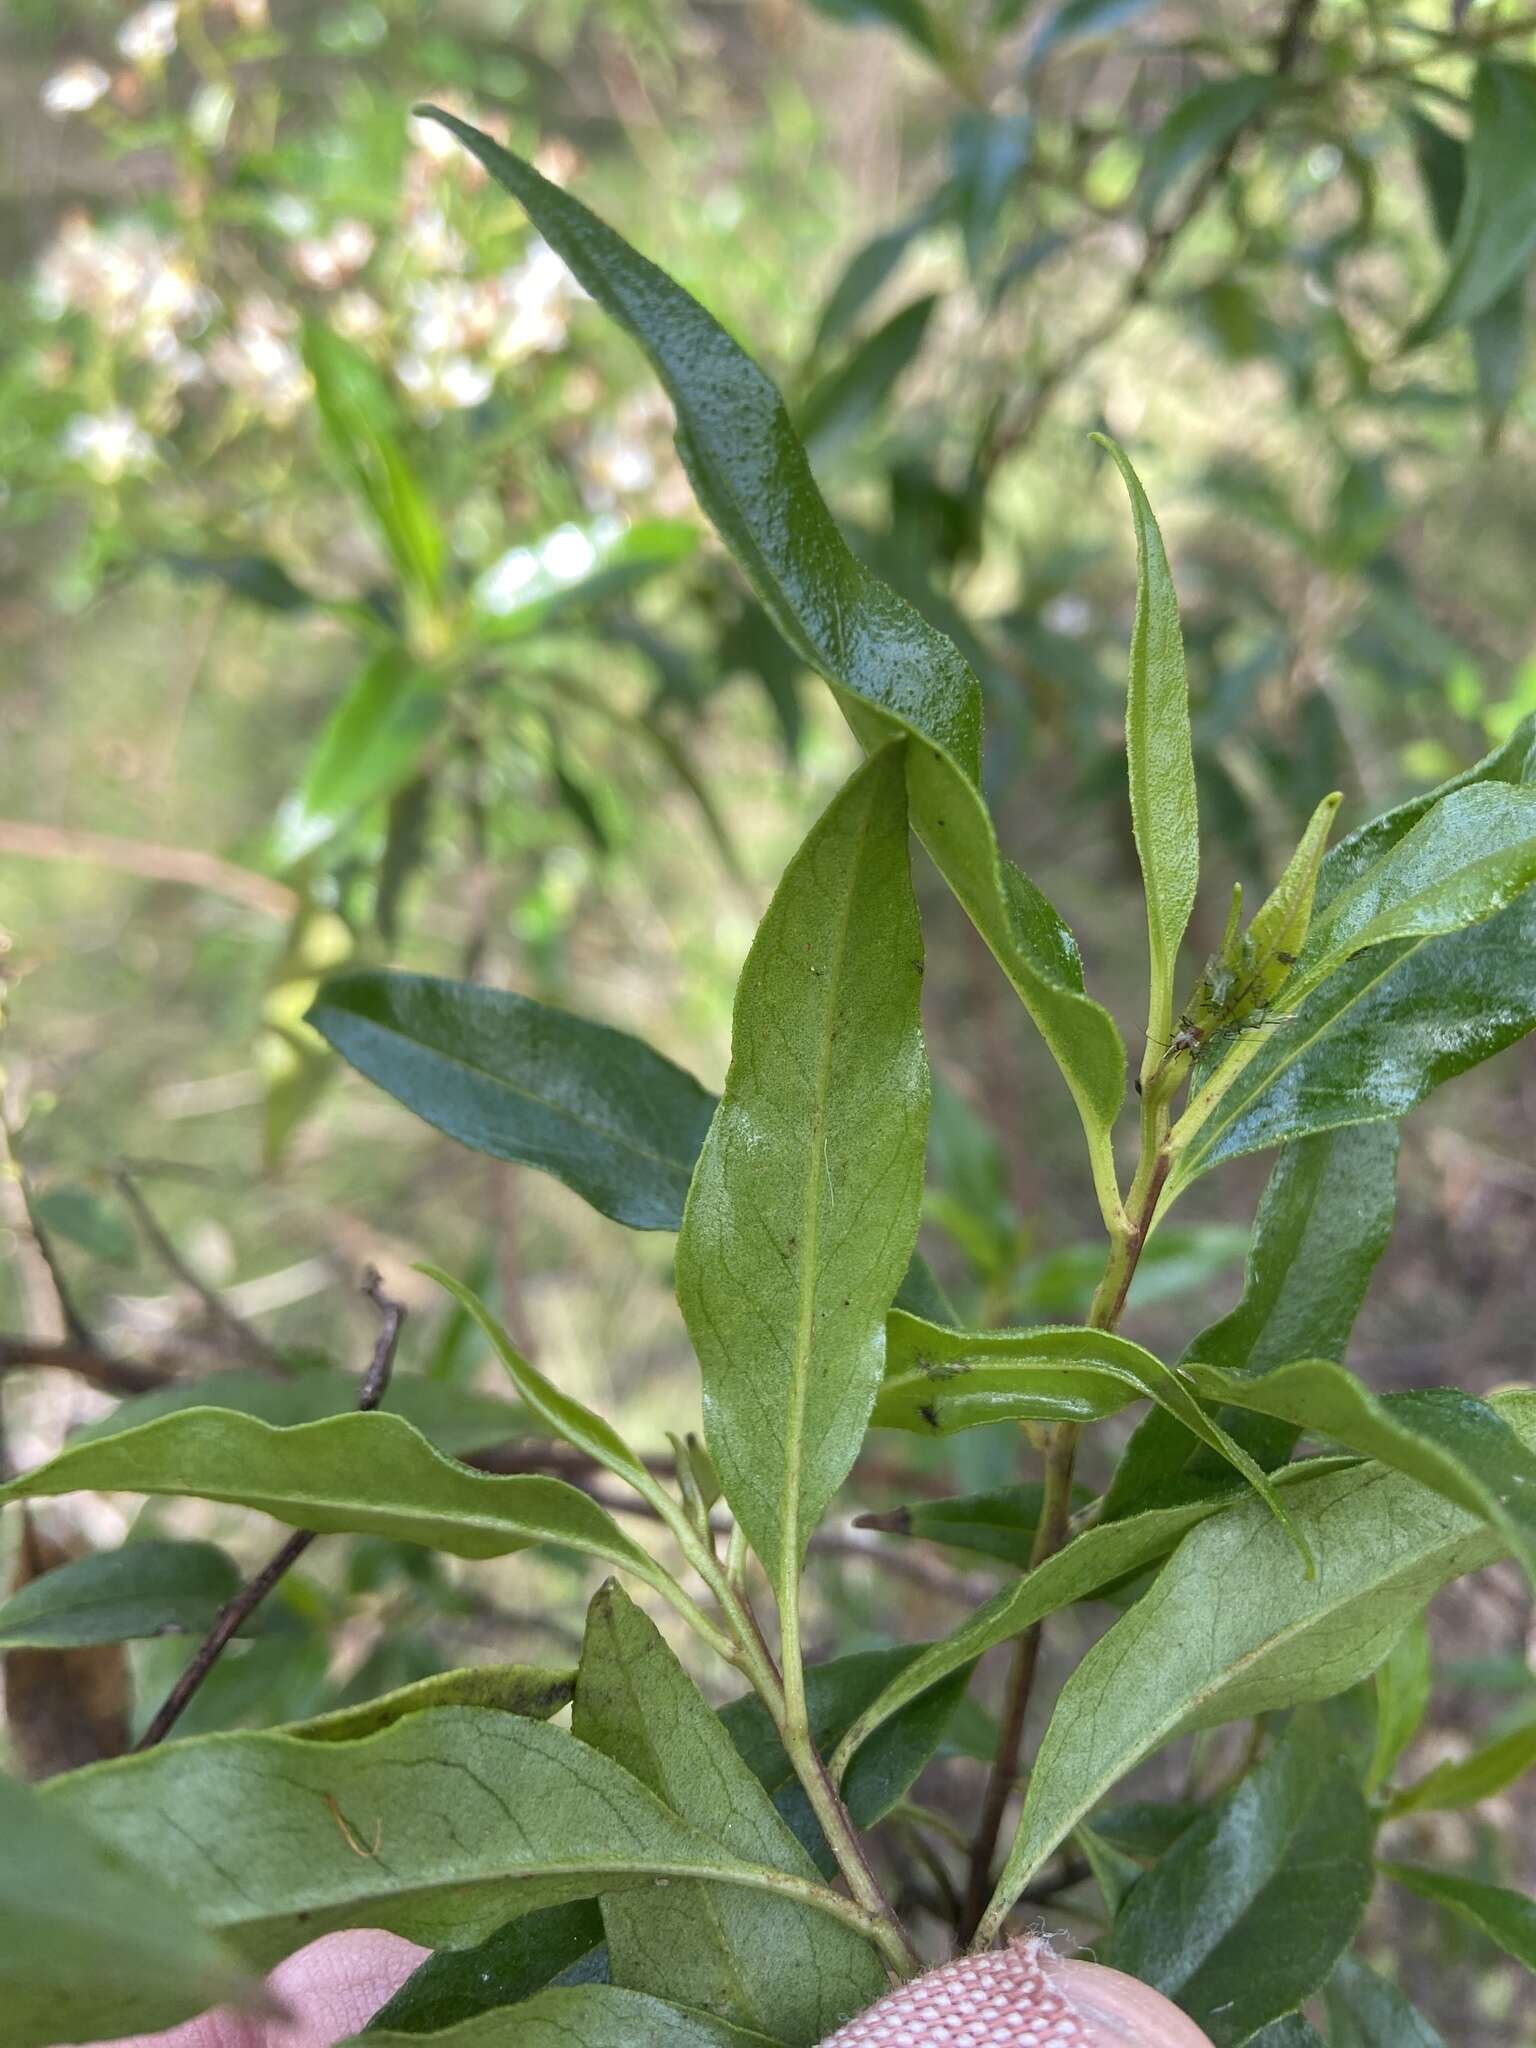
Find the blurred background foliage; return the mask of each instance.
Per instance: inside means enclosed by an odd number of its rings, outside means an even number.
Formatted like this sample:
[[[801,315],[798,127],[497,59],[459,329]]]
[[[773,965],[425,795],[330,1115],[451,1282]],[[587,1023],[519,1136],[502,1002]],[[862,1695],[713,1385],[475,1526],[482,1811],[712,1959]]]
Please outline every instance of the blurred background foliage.
[[[853,544],[965,648],[986,689],[991,793],[1005,843],[1081,933],[1091,979],[1131,1028],[1141,953],[1119,734],[1133,577],[1124,511],[1087,434],[1102,424],[1131,448],[1169,533],[1186,614],[1213,941],[1231,878],[1260,882],[1326,790],[1344,788],[1350,822],[1481,752],[1536,706],[1536,400],[1526,328],[1536,209],[1536,15],[1513,0],[616,0],[149,0],[11,0],[0,15],[4,317],[0,357],[0,844],[7,1001],[4,1327],[32,1346],[89,1339],[155,1379],[226,1370],[223,1394],[274,1414],[323,1413],[370,1336],[351,1281],[369,1257],[415,1308],[403,1371],[449,1449],[487,1441],[483,1352],[406,1267],[427,1254],[487,1286],[545,1368],[655,1445],[695,1402],[664,1239],[622,1238],[559,1187],[454,1149],[335,1065],[300,1019],[327,968],[387,962],[506,985],[633,1029],[719,1085],[736,967],[787,852],[855,758],[852,743],[701,525],[671,445],[666,404],[513,206],[411,104],[430,97],[502,135],[681,278],[777,376]],[[996,1321],[1078,1317],[1097,1261],[1069,1115],[982,949],[935,896],[927,1010],[938,1075],[926,1244],[966,1315]],[[1536,1078],[1526,1051],[1452,1088],[1411,1131],[1401,1230],[1362,1320],[1358,1354],[1377,1383],[1489,1385],[1529,1366]],[[187,1726],[285,1718],[484,1651],[554,1657],[575,1640],[576,1562],[461,1570],[390,1545],[360,1543],[286,1582],[271,1624],[202,1693]],[[1138,1279],[1137,1334],[1173,1342],[1234,1296],[1261,1164],[1206,1182]],[[856,1648],[890,1600],[906,1634],[942,1626],[962,1580],[939,1553],[839,1523],[823,1564],[822,1640]],[[1439,1742],[1534,1708],[1516,1585],[1492,1573],[1447,1616]],[[10,1455],[28,1463],[131,1386],[22,1367],[3,1353]],[[988,1430],[930,1450],[927,1478],[873,1451],[859,1506],[1014,1477],[1013,1441]],[[1513,1976],[1480,1956],[1481,2041],[1525,2041]],[[72,1516],[74,1540],[118,1541],[128,1514],[98,1502]],[[161,1642],[139,1652],[141,1712],[184,1652]],[[148,1534],[209,1512],[161,1506],[133,1522]],[[1483,1855],[1479,1817],[1433,1824]]]

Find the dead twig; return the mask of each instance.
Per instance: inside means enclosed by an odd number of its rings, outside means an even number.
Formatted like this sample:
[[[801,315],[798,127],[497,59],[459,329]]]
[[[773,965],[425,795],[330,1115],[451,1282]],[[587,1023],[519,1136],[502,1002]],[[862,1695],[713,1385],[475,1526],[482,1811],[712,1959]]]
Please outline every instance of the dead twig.
[[[131,1174],[119,1169],[113,1178],[150,1245],[171,1273],[196,1295],[212,1322],[227,1333],[233,1345],[253,1363],[285,1376],[291,1371],[285,1358],[257,1331],[231,1308],[222,1296],[196,1273],[167,1235]]]

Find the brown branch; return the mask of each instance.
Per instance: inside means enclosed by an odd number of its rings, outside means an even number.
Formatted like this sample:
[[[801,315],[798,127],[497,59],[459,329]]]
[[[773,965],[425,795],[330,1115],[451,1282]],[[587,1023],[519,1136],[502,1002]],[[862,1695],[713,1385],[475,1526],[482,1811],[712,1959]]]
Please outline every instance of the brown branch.
[[[290,1535],[268,1563],[226,1604],[134,1749],[143,1751],[162,1743],[211,1672],[223,1649],[315,1539],[315,1531],[298,1531]],[[364,1276],[363,1291],[380,1311],[381,1327],[359,1391],[357,1408],[362,1413],[378,1408],[387,1390],[401,1329],[407,1312],[403,1304],[385,1295],[379,1274],[370,1267]]]
[[[290,921],[298,909],[298,895],[284,884],[201,851],[16,820],[0,820],[0,853],[56,862],[75,862],[104,867],[145,879],[184,885],[215,894],[282,921]]]
[[[292,1371],[284,1357],[260,1333],[232,1310],[222,1296],[195,1272],[163,1229],[130,1173],[119,1169],[113,1178],[148,1241],[170,1272],[196,1295],[211,1320],[227,1333],[236,1347],[253,1363],[286,1377]]]
[[[12,1370],[49,1368],[67,1371],[104,1391],[126,1396],[152,1391],[171,1383],[173,1375],[158,1367],[114,1356],[74,1341],[58,1342],[0,1334],[0,1375]]]

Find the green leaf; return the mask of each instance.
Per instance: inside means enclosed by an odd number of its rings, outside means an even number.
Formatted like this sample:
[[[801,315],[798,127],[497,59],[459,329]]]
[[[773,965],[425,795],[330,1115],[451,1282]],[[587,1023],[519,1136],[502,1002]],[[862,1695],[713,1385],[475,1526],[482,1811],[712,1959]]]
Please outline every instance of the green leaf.
[[[361,351],[316,320],[305,329],[304,352],[323,425],[354,486],[369,510],[409,597],[431,610],[442,594],[447,549],[442,530],[400,445],[397,407],[379,372]]]
[[[1137,543],[1138,595],[1131,645],[1125,724],[1132,821],[1145,887],[1151,973],[1151,1015],[1160,1026],[1172,1020],[1175,959],[1194,903],[1199,871],[1199,828],[1184,655],[1177,597],[1160,532],[1139,479],[1124,451],[1105,435],[1093,436],[1118,466],[1130,498]]]
[[[1074,1839],[1089,1865],[1091,1874],[1100,1894],[1107,1915],[1111,1922],[1120,1911],[1128,1895],[1143,1876],[1143,1865],[1083,1823],[1074,1831]]]
[[[1364,1789],[1376,1795],[1389,1780],[1397,1762],[1417,1732],[1429,1702],[1432,1680],[1431,1647],[1427,1626],[1422,1615],[1410,1621],[1375,1674],[1376,1710],[1376,1735]]]
[[[876,1952],[856,1935],[796,1902],[723,1886],[692,1883],[607,1898],[602,1909],[614,1983],[671,1998],[738,2024],[808,2048],[881,1995],[886,1980]],[[576,1735],[619,1763],[683,1819],[739,1857],[815,1882],[815,1868],[651,1622],[612,1584],[599,1591],[589,1610],[572,1726]]]
[[[1137,1883],[1117,1917],[1105,1961],[1172,1997],[1208,2033],[1215,2048],[1240,2048],[1257,2030],[1295,2010],[1322,1987],[1355,1934],[1372,1892],[1374,1820],[1351,1769],[1341,1758],[1326,1754],[1317,1729],[1301,1719],[1231,1793],[1186,1830],[1173,1849]]]
[[[1258,1466],[1204,1411],[1183,1379],[1142,1347],[1116,1335],[1089,1327],[965,1332],[929,1325],[898,1310],[887,1321],[886,1373],[872,1417],[874,1424],[941,1435],[1005,1419],[1090,1421],[1114,1413],[1134,1399],[1149,1398],[1167,1410],[1247,1479],[1284,1523],[1285,1512]]]
[[[55,1809],[152,1865],[204,1928],[221,1934],[246,1962],[263,1969],[325,1932],[348,1926],[375,1927],[430,1945],[472,1946],[517,1912],[623,1889],[703,1876],[812,1899],[845,1920],[851,1910],[831,1893],[746,1862],[672,1813],[622,1768],[561,1729],[510,1714],[447,1707],[416,1714],[361,1742],[315,1743],[280,1734],[241,1733],[193,1739],[56,1778],[42,1796]]]
[[[1536,1765],[1536,1721],[1528,1721],[1478,1749],[1462,1760],[1442,1763],[1417,1782],[1397,1793],[1388,1804],[1388,1818],[1424,1811],[1447,1811],[1474,1805],[1499,1793]]]
[[[1209,1401],[1223,1400],[1281,1420],[1411,1476],[1486,1521],[1536,1581],[1536,1455],[1488,1404],[1452,1388],[1430,1389],[1378,1399],[1345,1369],[1324,1361],[1305,1360],[1251,1379],[1193,1363],[1184,1368],[1187,1378]]]
[[[1434,300],[1406,338],[1405,347],[1416,347],[1487,310],[1524,271],[1536,247],[1536,75],[1528,67],[1489,61],[1478,65],[1472,91],[1472,130],[1465,161],[1465,186],[1449,251],[1447,273]]]
[[[412,2040],[518,2003],[590,1958],[603,1942],[603,1924],[596,1900],[581,1900],[532,1912],[515,1919],[472,1948],[440,1950],[428,1957],[375,2015],[362,2039],[369,2044],[390,2033]]]
[[[423,1261],[416,1268],[438,1283],[472,1317],[501,1360],[530,1413],[554,1435],[581,1450],[650,1499],[659,1491],[643,1461],[605,1419],[564,1393],[527,1361],[473,1290],[434,1265]]]
[[[1274,98],[1280,85],[1272,73],[1243,74],[1209,82],[1195,88],[1171,109],[1148,141],[1136,195],[1137,206],[1144,220],[1150,220],[1169,189],[1188,172],[1219,154]]]
[[[1253,1375],[1302,1355],[1341,1359],[1377,1262],[1388,1241],[1395,1213],[1398,1131],[1393,1124],[1371,1124],[1324,1132],[1283,1148],[1258,1207],[1240,1304],[1194,1339],[1185,1357],[1234,1372]],[[1163,1503],[1203,1483],[1225,1483],[1225,1477],[1180,1422],[1160,1408],[1143,1419],[1121,1459],[1105,1498],[1105,1519]],[[1285,1462],[1295,1439],[1295,1430],[1231,1409],[1218,1418],[1267,1470]]]
[[[784,1601],[791,1597],[809,1535],[858,1454],[881,1377],[886,1312],[902,1279],[918,1230],[929,1083],[920,1027],[921,937],[908,863],[903,745],[873,754],[829,807],[787,869],[743,966],[735,1003],[731,1068],[691,1186],[677,1254],[678,1297],[702,1368],[706,1435],[727,1499]]]
[[[319,600],[295,582],[281,565],[270,557],[251,555],[190,554],[171,552],[160,558],[178,576],[189,580],[217,582],[236,595],[263,608],[284,614],[313,609]]]
[[[1473,1517],[1403,1474],[1363,1464],[1301,1478],[1286,1488],[1288,1507],[1319,1559],[1314,1580],[1302,1575],[1283,1535],[1256,1501],[1237,1504],[1192,1530],[1150,1588],[1086,1655],[1064,1686],[1040,1747],[1019,1829],[990,1912],[1006,1911],[1055,1847],[1128,1770],[1176,1734],[1336,1695],[1369,1675],[1439,1586],[1500,1556],[1504,1546]],[[1536,1436],[1536,1415],[1515,1396],[1505,1410],[1527,1440]],[[1135,1522],[1088,1533],[1106,1536]]]
[[[501,555],[480,577],[472,591],[478,637],[487,644],[499,645],[529,636],[571,610],[612,599],[686,560],[696,551],[700,535],[698,527],[690,521],[653,519],[628,527],[609,519],[586,528],[564,524],[539,542],[514,548]]]
[[[1447,2048],[1444,2040],[1423,2015],[1410,2005],[1398,1988],[1374,1972],[1356,1955],[1343,1956],[1328,1986],[1326,1996],[1332,2048]]]
[[[373,2027],[342,2048],[499,2048],[508,2048],[514,2037],[518,2048],[779,2048],[779,2039],[732,2026],[715,2017],[637,1992],[598,1984],[549,1988],[516,2005],[515,2017],[502,2010],[488,2012],[438,2034]]]
[[[1029,57],[1029,69],[1038,67],[1048,55],[1080,42],[1103,40],[1147,9],[1152,0],[1061,0],[1037,33]],[[1011,26],[1024,10],[1027,0],[997,0],[994,21],[1000,26]]]
[[[817,11],[835,21],[849,26],[876,23],[888,25],[906,36],[913,45],[929,57],[941,57],[945,46],[940,30],[921,0],[811,0]]]
[[[655,1566],[589,1497],[562,1481],[540,1476],[478,1474],[442,1456],[401,1417],[377,1413],[347,1414],[284,1429],[224,1410],[194,1407],[90,1443],[67,1447],[56,1458],[0,1488],[0,1503],[91,1488],[219,1500],[260,1510],[297,1528],[326,1533],[369,1532],[472,1558],[501,1556],[544,1541],[571,1546],[654,1580]]]
[[[427,1121],[480,1152],[551,1172],[606,1216],[635,1228],[675,1230],[715,1101],[691,1076],[629,1034],[545,1006],[509,992],[405,973],[354,973],[327,981],[309,1014],[309,1021],[348,1062]]]
[[[1249,2048],[1328,2048],[1314,2028],[1298,2014],[1291,2014],[1273,2023],[1252,2037]]]
[[[999,1560],[1024,1569],[1030,1561],[1044,1490],[1037,1482],[960,1496],[923,1500],[887,1511],[856,1516],[856,1525],[903,1537],[918,1538]],[[1079,1504],[1088,1497],[1084,1489],[1074,1490]]]
[[[284,803],[270,836],[269,859],[279,868],[292,867],[343,834],[369,806],[392,795],[413,776],[442,721],[445,700],[440,682],[423,672],[402,648],[390,648],[373,657],[334,710],[311,754],[298,790]]]
[[[110,1413],[71,1432],[68,1448],[100,1441],[189,1408],[216,1407],[284,1427],[355,1411],[358,1389],[356,1375],[328,1368],[307,1368],[284,1380],[257,1369],[239,1368],[169,1386],[124,1400]],[[383,1404],[387,1412],[398,1414],[446,1454],[457,1456],[503,1442],[528,1430],[527,1411],[506,1400],[467,1387],[397,1370]]]
[[[892,276],[915,237],[933,224],[926,210],[907,222],[874,237],[854,253],[822,307],[812,352],[819,357],[853,327],[864,307]]]
[[[955,118],[950,135],[951,207],[960,222],[969,270],[973,279],[980,274],[992,244],[1002,206],[1031,156],[1034,138],[1034,121],[1029,114],[996,115],[969,111]]]
[[[336,1742],[360,1739],[377,1733],[410,1716],[436,1707],[474,1707],[546,1721],[571,1702],[575,1688],[575,1671],[523,1665],[490,1665],[438,1673],[372,1699],[283,1727],[281,1733],[311,1742]]]
[[[1536,1901],[1511,1889],[1454,1874],[1383,1861],[1380,1867],[1384,1875],[1407,1889],[1443,1907],[1477,1929],[1529,1970],[1536,1970]]]
[[[4,2007],[6,2048],[50,2048],[53,2043],[165,2028],[216,2003],[253,1992],[235,1960],[216,1940],[188,1920],[185,1904],[148,1865],[151,1859],[99,1839],[32,1790],[0,1774],[0,2007]]]
[[[241,1574],[228,1554],[209,1543],[153,1540],[130,1543],[117,1550],[83,1556],[32,1579],[0,1604],[0,1649],[31,1648],[68,1649],[169,1635],[203,1634],[241,1586]]]
[[[705,310],[570,196],[470,125],[429,109],[518,201],[586,288],[643,347],[677,408],[678,444],[701,504],[745,570],[766,610],[791,646],[830,683],[866,751],[906,733],[920,741],[908,757],[912,825],[1027,1006],[1067,1078],[1087,1134],[1101,1207],[1116,1214],[1119,1202],[1108,1135],[1125,1089],[1125,1051],[1111,1017],[1084,994],[1075,942],[1039,891],[1001,857],[980,786],[981,710],[978,680],[955,646],[854,558],[827,509],[774,386]]]
[[[899,380],[919,355],[939,297],[930,294],[903,307],[855,347],[847,359],[818,380],[798,407],[797,427],[806,446],[824,457],[853,439],[887,401]]]
[[[64,1238],[110,1263],[129,1265],[135,1257],[135,1235],[126,1219],[87,1188],[64,1184],[31,1199],[31,1212],[47,1233]]]

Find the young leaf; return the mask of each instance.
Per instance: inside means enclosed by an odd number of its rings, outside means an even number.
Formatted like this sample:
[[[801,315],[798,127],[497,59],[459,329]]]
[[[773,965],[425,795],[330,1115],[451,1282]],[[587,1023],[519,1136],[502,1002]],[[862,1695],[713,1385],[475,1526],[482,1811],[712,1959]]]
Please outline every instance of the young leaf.
[[[817,1904],[834,1916],[862,1925],[862,1916],[832,1893],[732,1855],[729,1847],[684,1823],[620,1766],[560,1729],[517,1716],[471,1708],[440,1708],[411,1716],[363,1742],[315,1743],[276,1733],[199,1737],[55,1779],[42,1795],[56,1817],[70,1817],[113,1846],[152,1865],[204,1928],[216,1932],[250,1965],[264,1969],[321,1933],[348,1926],[376,1927],[431,1945],[473,1945],[517,1912],[668,1880],[708,1877]]]
[[[1357,1955],[1343,1956],[1325,1992],[1332,2048],[1447,2048],[1441,2036],[1396,1987],[1368,1967]]]
[[[412,777],[441,722],[445,706],[444,689],[400,648],[392,646],[370,660],[334,709],[310,755],[299,788],[283,805],[270,836],[269,857],[278,868],[294,866],[338,837],[369,806],[393,794]]]
[[[516,2005],[514,2014],[501,2008],[469,2019],[445,2033],[406,2031],[375,2025],[342,2048],[478,2048],[508,2048],[514,2038],[518,2048],[780,2048],[780,2038],[742,2029],[710,2015],[635,1991],[600,1985],[549,1987]]]
[[[1353,1937],[1372,1893],[1374,1821],[1354,1775],[1342,1758],[1328,1755],[1316,1726],[1298,1719],[1281,1742],[1225,1798],[1182,1834],[1177,1844],[1135,1885],[1115,1924],[1105,1961],[1165,1993],[1205,2029],[1216,2048],[1234,2048],[1320,1990]]]
[[[1405,347],[1417,347],[1488,309],[1523,272],[1536,246],[1536,74],[1525,66],[1486,61],[1478,66],[1472,90],[1472,131],[1466,157],[1466,184],[1449,252],[1447,272],[1437,296],[1405,340]]]
[[[1133,1766],[1176,1733],[1333,1696],[1368,1676],[1440,1584],[1497,1559],[1504,1546],[1473,1517],[1406,1476],[1365,1464],[1302,1479],[1285,1490],[1290,1511],[1319,1558],[1316,1578],[1304,1578],[1278,1529],[1255,1501],[1233,1506],[1194,1529],[1137,1604],[1090,1650],[1063,1687],[1040,1747],[1019,1829],[986,1922],[992,1932],[1055,1846]],[[1525,1435],[1536,1436],[1536,1419],[1523,1415]]]
[[[546,1721],[572,1702],[575,1686],[575,1671],[520,1665],[488,1665],[439,1673],[366,1701],[287,1725],[279,1732],[313,1743],[351,1741],[375,1734],[410,1716],[437,1707],[474,1707]]]
[[[655,1580],[652,1562],[587,1495],[562,1481],[535,1475],[494,1476],[476,1473],[440,1455],[407,1422],[388,1414],[347,1414],[284,1430],[222,1409],[192,1408],[94,1442],[66,1448],[56,1458],[0,1488],[0,1501],[57,1495],[85,1488],[219,1500],[260,1510],[295,1527],[322,1533],[370,1532],[472,1558],[498,1557],[544,1541],[568,1545]]]
[[[1536,1901],[1521,1893],[1499,1886],[1454,1874],[1383,1861],[1380,1867],[1384,1875],[1407,1889],[1443,1907],[1473,1926],[1531,1971],[1536,1969]]]
[[[981,731],[980,684],[953,644],[853,557],[822,499],[775,387],[707,312],[572,197],[468,124],[428,108],[518,201],[589,292],[642,346],[676,406],[678,445],[698,497],[788,643],[830,683],[866,751],[906,733],[918,741],[908,760],[912,824],[1013,984],[1059,1063],[1085,1126],[1102,1208],[1119,1213],[1108,1132],[1125,1092],[1125,1054],[1112,1018],[1084,992],[1075,942],[1039,891],[1001,858],[979,782]]]
[[[605,1215],[638,1229],[675,1229],[715,1101],[689,1074],[628,1034],[499,990],[404,973],[354,973],[326,982],[308,1019],[347,1061],[439,1129],[482,1152],[551,1172]]]
[[[367,2048],[383,2034],[418,2042],[419,2038],[519,2003],[571,1972],[590,1966],[603,1941],[603,1924],[596,1900],[582,1900],[521,1915],[470,1949],[442,1949],[427,1958],[373,2018],[362,2040]]]
[[[1501,1792],[1536,1765],[1536,1721],[1528,1721],[1457,1761],[1443,1762],[1411,1786],[1397,1793],[1389,1803],[1387,1817],[1394,1819],[1414,1812],[1454,1810],[1474,1805]]]
[[[920,1026],[921,939],[908,862],[903,744],[874,753],[829,807],[788,867],[748,954],[735,999],[731,1071],[690,1189],[677,1255],[678,1297],[702,1367],[706,1434],[725,1495],[784,1601],[791,1597],[809,1535],[855,1460],[880,1382],[886,1315],[919,1228],[929,1082]]]
[[[242,1583],[238,1569],[227,1553],[208,1543],[149,1540],[78,1558],[34,1577],[0,1604],[0,1649],[30,1648],[67,1649],[146,1638],[204,1632]]]
[[[1345,1369],[1323,1361],[1307,1360],[1284,1366],[1255,1379],[1196,1364],[1185,1367],[1186,1375],[1203,1396],[1267,1414],[1407,1474],[1486,1521],[1536,1580],[1536,1455],[1489,1405],[1453,1389],[1430,1389],[1378,1399]]]
[[[1256,1374],[1302,1355],[1341,1360],[1377,1261],[1386,1247],[1395,1214],[1398,1131],[1392,1123],[1352,1126],[1299,1140],[1282,1149],[1259,1205],[1239,1306],[1194,1338],[1185,1357],[1235,1373]],[[1159,1408],[1141,1421],[1117,1468],[1105,1498],[1105,1520],[1166,1502],[1195,1483],[1225,1483],[1225,1476],[1181,1423]],[[1284,1462],[1295,1440],[1295,1428],[1234,1409],[1220,1415],[1222,1423],[1267,1471]]]
[[[57,1803],[0,1773],[0,2009],[4,2010],[6,2048],[51,2048],[51,2044],[168,2027],[214,2004],[255,1992],[232,1954],[188,1918],[186,1906],[133,1844],[115,1847],[57,1809]]]
[[[1186,674],[1178,602],[1159,529],[1137,474],[1123,450],[1105,435],[1094,436],[1118,465],[1130,499],[1137,542],[1138,594],[1131,646],[1125,723],[1132,820],[1146,893],[1151,977],[1150,1029],[1161,1034],[1171,1027],[1176,956],[1195,900],[1199,868],[1199,829]],[[1149,1056],[1155,1065],[1158,1049],[1149,1046]]]
[[[802,2048],[819,2041],[880,1995],[886,1980],[876,1952],[852,1932],[795,1902],[722,1886],[692,1883],[607,1898],[602,1909],[614,1983],[679,2001]],[[598,1593],[589,1610],[572,1724],[575,1734],[619,1763],[683,1819],[742,1858],[815,1881],[815,1868],[653,1625],[612,1583]]]
[[[1365,1782],[1365,1790],[1374,1797],[1389,1780],[1397,1762],[1417,1732],[1429,1701],[1432,1680],[1431,1647],[1427,1626],[1422,1615],[1409,1622],[1375,1675],[1377,1726],[1372,1756]]]
[[[1241,1473],[1286,1524],[1286,1512],[1256,1464],[1204,1411],[1180,1376],[1132,1341],[1092,1328],[962,1332],[930,1326],[897,1311],[887,1323],[887,1372],[871,1419],[878,1425],[942,1434],[1004,1419],[1091,1420],[1112,1413],[1132,1399],[1150,1397]]]

